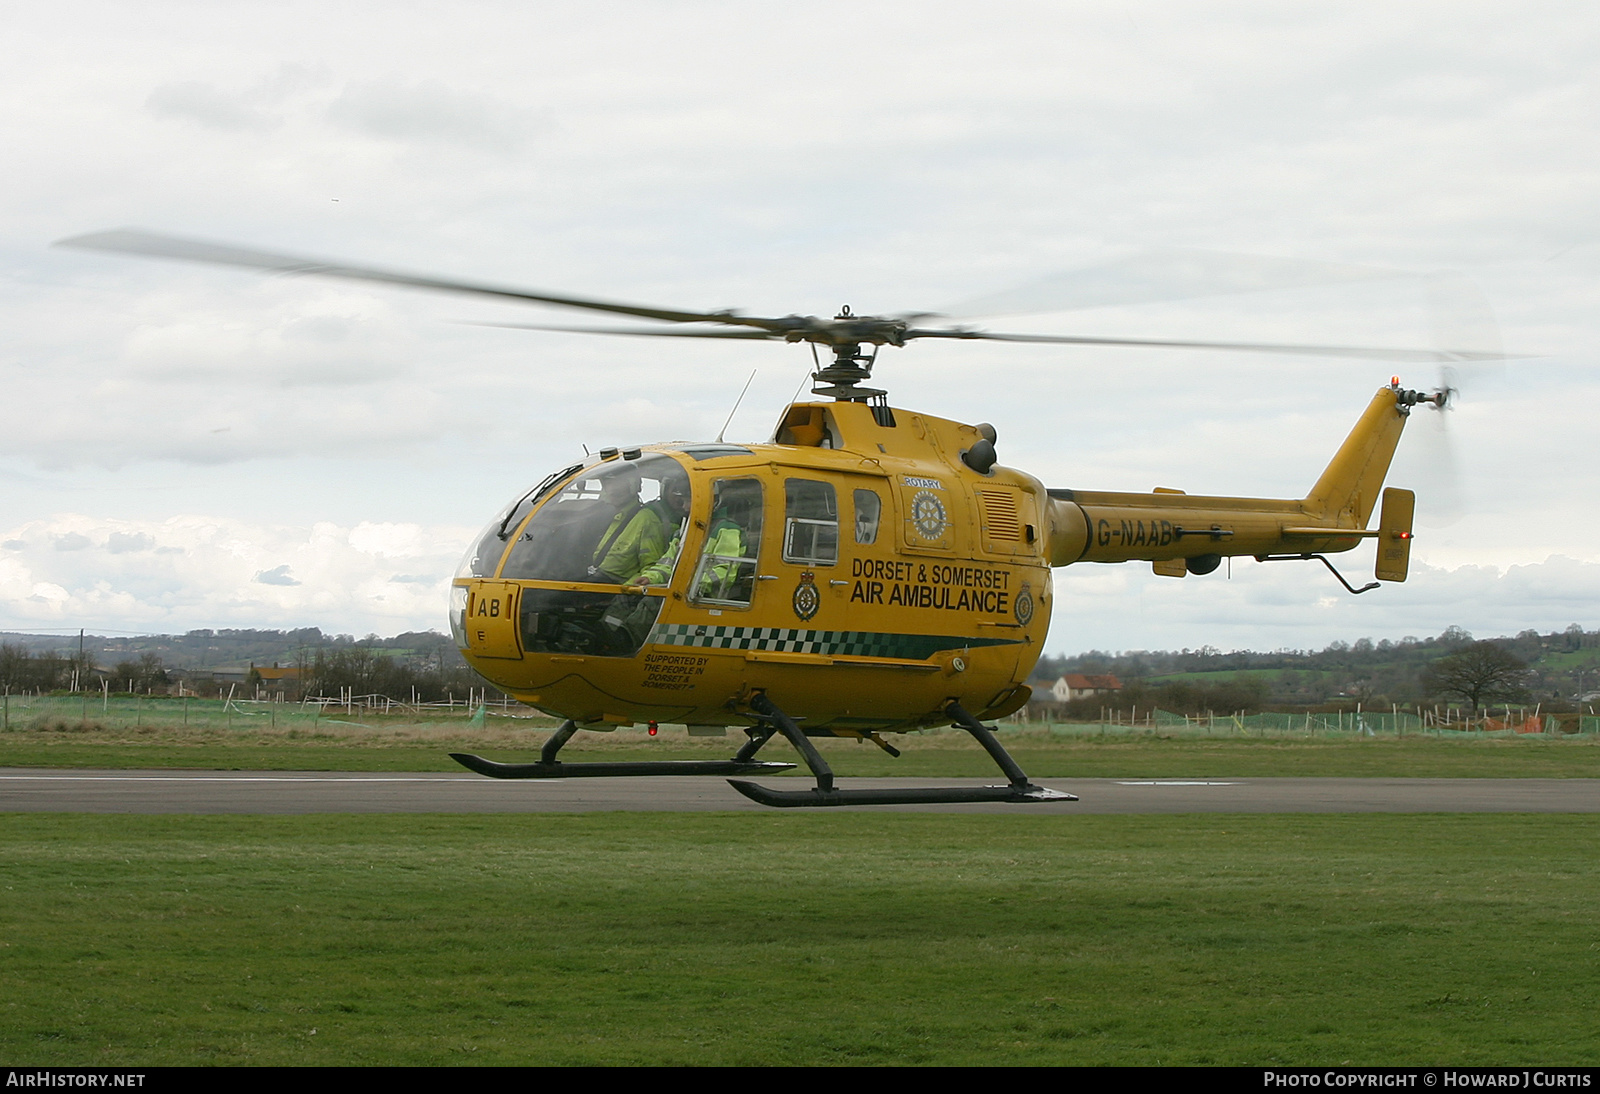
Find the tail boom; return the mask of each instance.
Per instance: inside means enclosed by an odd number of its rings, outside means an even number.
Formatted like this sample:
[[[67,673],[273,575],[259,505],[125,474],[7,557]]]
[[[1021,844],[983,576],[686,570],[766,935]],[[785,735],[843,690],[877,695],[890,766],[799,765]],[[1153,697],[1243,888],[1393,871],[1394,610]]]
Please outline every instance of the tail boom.
[[[1377,537],[1379,531],[1366,529],[1409,412],[1412,394],[1393,386],[1380,388],[1309,494],[1304,499],[1268,499],[1191,495],[1163,488],[1149,494],[1050,490],[1050,563],[1152,561],[1160,573],[1182,574],[1185,563],[1191,572],[1209,572],[1222,557],[1341,552],[1353,549],[1364,538]]]

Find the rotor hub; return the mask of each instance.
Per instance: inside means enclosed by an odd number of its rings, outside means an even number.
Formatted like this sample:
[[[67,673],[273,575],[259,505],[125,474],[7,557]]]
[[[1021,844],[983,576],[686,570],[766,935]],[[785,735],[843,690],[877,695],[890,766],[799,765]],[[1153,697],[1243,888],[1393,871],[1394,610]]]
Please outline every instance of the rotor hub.
[[[870,379],[877,352],[876,344],[870,354],[862,354],[860,342],[831,344],[834,355],[832,362],[811,374],[815,385],[811,393],[841,401],[864,401],[886,395],[886,390],[860,386],[865,381]],[[847,306],[844,315],[849,316]]]

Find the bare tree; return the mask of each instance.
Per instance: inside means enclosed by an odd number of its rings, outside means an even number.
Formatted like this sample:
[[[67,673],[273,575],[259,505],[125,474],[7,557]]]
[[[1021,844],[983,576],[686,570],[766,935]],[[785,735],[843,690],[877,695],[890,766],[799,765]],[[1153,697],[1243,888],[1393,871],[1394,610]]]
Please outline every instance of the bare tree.
[[[125,686],[132,691],[142,691],[147,689],[164,688],[170,681],[162,658],[154,652],[146,652],[139,655],[137,660],[128,660],[117,663],[113,670],[113,678],[119,687]]]
[[[1423,682],[1430,692],[1457,696],[1468,700],[1474,713],[1483,701],[1495,699],[1516,699],[1525,694],[1524,680],[1527,673],[1527,664],[1491,641],[1478,641],[1433,663],[1423,674]]]

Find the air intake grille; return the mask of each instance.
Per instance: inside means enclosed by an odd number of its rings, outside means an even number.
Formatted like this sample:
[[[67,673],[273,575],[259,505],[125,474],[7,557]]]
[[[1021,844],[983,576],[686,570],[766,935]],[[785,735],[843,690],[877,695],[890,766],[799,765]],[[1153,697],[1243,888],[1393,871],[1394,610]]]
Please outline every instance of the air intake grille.
[[[993,540],[1014,542],[1020,540],[1020,521],[1015,497],[1009,493],[998,491],[980,489],[976,491],[988,537]]]

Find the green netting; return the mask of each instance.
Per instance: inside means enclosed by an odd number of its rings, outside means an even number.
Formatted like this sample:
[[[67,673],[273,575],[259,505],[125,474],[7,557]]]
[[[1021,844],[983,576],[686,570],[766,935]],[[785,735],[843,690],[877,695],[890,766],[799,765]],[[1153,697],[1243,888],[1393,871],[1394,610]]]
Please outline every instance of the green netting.
[[[429,720],[471,717],[483,704],[458,698],[453,702],[414,705],[396,702],[382,695],[350,696],[344,701],[310,699],[302,703],[205,698],[147,697],[115,693],[88,693],[80,695],[6,695],[0,701],[5,729],[71,728],[85,724],[120,728],[144,726],[183,727],[210,729],[310,728],[321,722],[345,722],[385,714]]]
[[[1600,717],[1588,715],[1553,716],[1530,709],[1514,708],[1470,717],[1460,711],[1420,714],[1409,712],[1266,713],[1246,715],[1218,714],[1187,716],[1159,710],[1102,722],[1067,722],[1039,721],[1016,716],[1006,722],[1068,735],[1131,735],[1159,732],[1163,735],[1222,736],[1370,736],[1374,737],[1487,735],[1504,737],[1547,734],[1600,733]]]
[[[11,729],[68,728],[86,723],[111,727],[153,726],[239,729],[312,727],[319,722],[355,720],[383,714],[429,720],[471,717],[479,712],[480,700],[410,706],[379,696],[349,696],[346,702],[309,700],[304,703],[159,697],[89,693],[85,695],[11,695],[4,697],[4,724]],[[1461,711],[1451,710],[1448,717],[1402,712],[1215,714],[1194,717],[1158,710],[1104,722],[1071,723],[1034,720],[1021,713],[1002,720],[1001,727],[1026,726],[1063,734],[1100,735],[1154,733],[1201,736],[1325,736],[1501,735],[1600,733],[1600,715],[1553,715],[1515,707],[1468,718]]]

